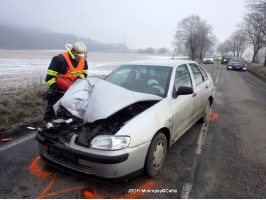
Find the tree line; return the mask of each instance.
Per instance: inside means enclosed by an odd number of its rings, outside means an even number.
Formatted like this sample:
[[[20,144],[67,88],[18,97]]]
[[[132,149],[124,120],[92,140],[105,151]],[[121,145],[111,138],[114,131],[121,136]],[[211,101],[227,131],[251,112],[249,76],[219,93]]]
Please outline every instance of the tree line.
[[[137,52],[141,54],[158,54],[165,55],[170,53],[169,49],[165,47],[162,47],[157,49],[150,47],[143,49],[138,49]]]
[[[252,63],[258,63],[259,61],[263,61],[264,57],[264,66],[266,66],[266,0],[246,0],[246,6],[248,10],[248,13],[246,13],[241,22],[236,26],[236,30],[232,33],[230,37],[220,44],[218,45],[217,50],[223,55],[224,55],[230,52],[235,56],[241,57],[243,54],[243,52],[250,48],[253,50]]]

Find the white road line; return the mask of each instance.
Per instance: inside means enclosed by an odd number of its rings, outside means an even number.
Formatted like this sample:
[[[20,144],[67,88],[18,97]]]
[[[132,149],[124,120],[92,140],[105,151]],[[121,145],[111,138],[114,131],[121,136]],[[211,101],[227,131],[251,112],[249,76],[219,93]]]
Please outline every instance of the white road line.
[[[181,194],[181,198],[184,199],[188,199],[189,197],[190,192],[192,188],[192,184],[190,183],[186,183],[182,188]]]
[[[36,136],[36,132],[34,132],[30,134],[25,137],[24,137],[20,139],[13,140],[9,143],[11,144],[4,145],[3,147],[0,147],[0,152],[4,151],[14,146],[22,143]]]
[[[202,147],[204,146],[206,136],[209,124],[209,120],[208,122],[204,123],[202,126],[199,137],[198,138],[196,152],[197,155],[200,155],[202,151]]]
[[[207,134],[209,123],[209,119],[207,122],[202,125],[200,133],[197,141],[197,145],[195,153],[198,155],[201,155],[203,146],[204,146],[205,140]],[[189,197],[190,192],[193,186],[193,184],[191,183],[187,183],[183,185],[181,193],[181,198],[184,199],[188,199]],[[215,83],[217,84],[218,82],[220,72],[221,68],[221,64],[220,63],[220,67],[217,73],[217,75]],[[216,87],[214,88],[213,97],[215,96]],[[193,175],[194,173],[192,169],[192,171],[192,176],[195,176]],[[210,111],[211,112],[212,112],[211,108]]]
[[[197,155],[201,155],[202,151],[202,149],[205,143],[205,139],[206,137],[209,124],[209,119],[207,122],[202,125],[201,129],[197,142],[197,146],[195,151]],[[181,194],[181,198],[184,199],[188,199],[189,197],[190,192],[193,186],[193,184],[191,183],[186,183],[182,188]],[[193,175],[194,173],[192,168],[192,170],[192,176],[195,176]],[[211,113],[211,110],[210,111]]]
[[[217,84],[218,82],[220,72],[222,64],[221,66],[221,63],[217,74],[217,75],[215,83]]]

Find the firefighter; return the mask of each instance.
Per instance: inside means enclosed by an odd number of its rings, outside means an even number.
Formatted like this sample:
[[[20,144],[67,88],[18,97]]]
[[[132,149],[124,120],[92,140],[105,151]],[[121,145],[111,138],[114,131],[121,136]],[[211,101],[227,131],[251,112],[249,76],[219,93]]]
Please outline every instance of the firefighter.
[[[72,49],[69,49],[66,44],[67,52],[62,53],[57,56],[53,57],[50,66],[48,67],[46,79],[45,80],[49,87],[48,91],[44,94],[43,99],[48,101],[46,111],[44,115],[43,122],[44,128],[55,118],[55,113],[53,109],[53,105],[60,99],[71,85],[74,82],[78,79],[83,79],[87,77],[88,67],[86,59],[87,55],[87,50],[85,44],[80,41],[73,44]]]

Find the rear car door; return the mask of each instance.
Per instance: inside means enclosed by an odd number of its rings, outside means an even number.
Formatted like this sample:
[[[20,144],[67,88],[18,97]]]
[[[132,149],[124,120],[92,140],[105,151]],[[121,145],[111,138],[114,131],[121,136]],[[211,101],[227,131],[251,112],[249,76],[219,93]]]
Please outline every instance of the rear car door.
[[[207,80],[207,74],[203,74],[199,67],[196,63],[190,63],[189,65],[194,78],[194,85],[193,90],[194,88],[194,93],[193,95],[195,104],[193,114],[194,112],[194,121],[199,119],[201,116],[203,112],[207,102],[208,98],[208,90],[209,84]]]

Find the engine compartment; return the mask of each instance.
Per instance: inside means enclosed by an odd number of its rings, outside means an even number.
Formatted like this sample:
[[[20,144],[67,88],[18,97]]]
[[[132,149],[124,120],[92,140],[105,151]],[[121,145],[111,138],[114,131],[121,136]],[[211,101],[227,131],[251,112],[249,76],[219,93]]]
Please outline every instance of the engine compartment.
[[[60,106],[57,112],[57,119],[53,121],[51,127],[39,130],[39,134],[40,134],[51,142],[55,142],[57,141],[63,144],[69,142],[74,134],[78,135],[75,140],[75,143],[82,146],[89,147],[91,142],[93,138],[99,135],[114,135],[129,121],[136,116],[149,108],[158,102],[158,100],[152,100],[150,101],[143,101],[137,102],[126,107],[113,114],[105,119],[100,119],[95,121],[91,123],[87,122],[86,123],[81,119],[72,115],[69,111],[62,106]]]

